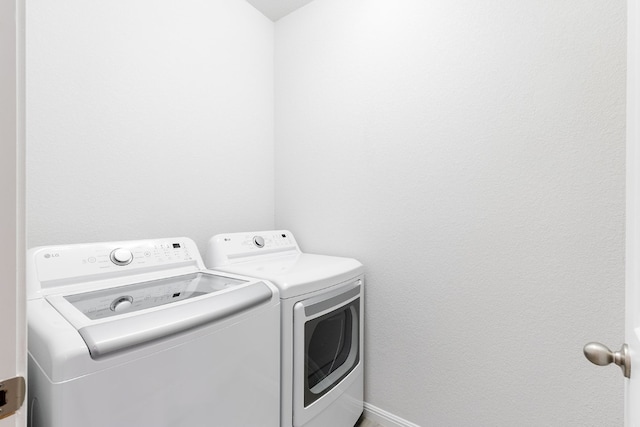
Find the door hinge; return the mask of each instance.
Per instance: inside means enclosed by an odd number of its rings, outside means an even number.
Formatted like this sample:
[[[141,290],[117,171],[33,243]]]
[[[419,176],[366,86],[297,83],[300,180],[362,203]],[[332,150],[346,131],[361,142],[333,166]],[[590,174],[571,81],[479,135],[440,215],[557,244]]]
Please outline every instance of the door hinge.
[[[23,377],[16,377],[6,380],[0,381],[0,419],[13,415],[17,411],[18,411],[24,402],[26,389],[25,385],[25,381]]]

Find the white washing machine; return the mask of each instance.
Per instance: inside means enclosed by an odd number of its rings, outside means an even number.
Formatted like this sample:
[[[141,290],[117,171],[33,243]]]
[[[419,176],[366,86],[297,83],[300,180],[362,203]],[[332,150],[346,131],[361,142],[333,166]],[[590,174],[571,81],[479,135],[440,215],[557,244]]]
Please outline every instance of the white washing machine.
[[[363,314],[364,268],[356,259],[302,253],[291,231],[276,231],[237,233],[216,235],[210,239],[205,259],[209,268],[269,280],[280,289],[282,316],[282,338],[281,427],[353,427],[363,411]]]
[[[29,427],[231,427],[279,427],[280,355],[280,304],[278,289],[267,281],[206,270],[195,243],[186,237],[165,239],[40,247],[29,250],[27,261],[29,384]]]

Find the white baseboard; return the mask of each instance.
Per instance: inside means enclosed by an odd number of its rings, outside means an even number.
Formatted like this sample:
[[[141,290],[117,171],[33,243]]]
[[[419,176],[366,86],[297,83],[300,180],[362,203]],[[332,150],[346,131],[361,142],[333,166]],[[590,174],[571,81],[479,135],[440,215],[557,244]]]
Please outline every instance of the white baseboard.
[[[420,427],[418,425],[403,419],[395,415],[385,411],[370,404],[364,401],[364,417],[381,425],[385,427]]]

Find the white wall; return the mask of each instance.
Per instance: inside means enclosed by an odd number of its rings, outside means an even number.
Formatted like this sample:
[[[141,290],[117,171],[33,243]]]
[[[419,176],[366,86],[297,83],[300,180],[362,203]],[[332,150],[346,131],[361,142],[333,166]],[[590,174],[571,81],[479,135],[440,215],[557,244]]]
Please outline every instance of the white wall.
[[[367,266],[366,402],[423,426],[622,426],[623,378],[617,367],[595,368],[582,356],[582,345],[596,339],[617,348],[623,341],[625,58],[625,1],[557,1],[317,0],[276,23],[276,226],[292,229],[305,251],[358,257]]]
[[[27,5],[27,44],[28,246],[110,240],[164,237],[183,235],[195,238],[201,249],[209,236],[220,232],[272,228],[274,215],[273,165],[273,23],[244,1],[157,0],[63,1],[28,0]]]
[[[274,160],[273,24],[244,1],[117,0],[106,2],[32,0],[27,3],[27,43],[28,245],[187,235],[201,245],[212,233],[273,228],[275,172],[275,226],[292,229],[305,250],[358,257],[367,265],[367,402],[421,425],[576,425],[622,425],[622,378],[616,367],[594,368],[582,357],[581,345],[594,339],[616,347],[622,342],[624,206],[624,0],[514,2],[505,0],[452,2],[444,0],[317,0],[276,23],[276,170]]]

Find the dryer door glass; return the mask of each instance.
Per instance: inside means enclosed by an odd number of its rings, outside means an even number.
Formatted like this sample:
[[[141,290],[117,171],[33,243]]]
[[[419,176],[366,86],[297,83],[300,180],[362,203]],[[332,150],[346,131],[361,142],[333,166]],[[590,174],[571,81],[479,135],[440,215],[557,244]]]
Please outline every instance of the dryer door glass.
[[[304,403],[305,407],[313,403],[334,387],[356,367],[359,361],[359,327],[360,297],[341,307],[333,311],[305,322],[305,372]]]

